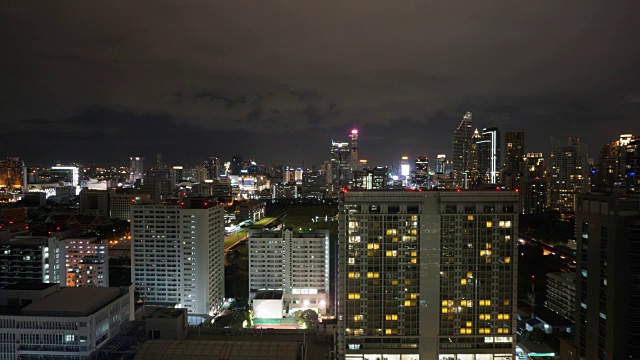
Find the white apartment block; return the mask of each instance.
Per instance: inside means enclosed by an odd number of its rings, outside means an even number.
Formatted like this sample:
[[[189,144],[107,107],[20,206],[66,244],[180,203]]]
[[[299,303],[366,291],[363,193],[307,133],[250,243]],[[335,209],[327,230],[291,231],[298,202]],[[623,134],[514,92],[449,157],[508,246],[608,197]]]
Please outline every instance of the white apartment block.
[[[56,237],[40,236],[19,236],[10,239],[0,240],[0,287],[20,282],[35,283],[56,283],[64,285],[66,280],[65,255],[65,241],[57,239]]]
[[[437,360],[514,360],[516,335],[518,194],[513,192],[489,190],[485,191],[351,191],[342,193],[339,216],[338,263],[338,332],[337,353],[339,359]]]
[[[171,305],[186,308],[190,314],[213,314],[221,311],[224,295],[224,237],[223,208],[220,204],[197,200],[193,200],[192,204],[166,204],[160,203],[136,204],[132,206],[131,234],[132,238],[132,282],[146,304]]]
[[[108,245],[106,239],[98,239],[94,237],[86,237],[82,238],[73,238],[65,239],[66,279],[66,286],[72,287],[77,286],[102,287],[109,287],[109,281]]]
[[[32,283],[34,284],[14,284],[0,290],[0,359],[5,360],[30,359],[92,359],[96,357],[96,352],[122,330],[122,323],[133,320],[133,288],[91,288],[87,287],[61,288],[56,284]]]
[[[317,230],[313,232],[298,232],[291,229],[281,231],[249,230],[249,283],[250,299],[254,298],[258,290],[280,290],[284,292],[283,299],[285,311],[292,312],[302,309],[312,309],[321,314],[326,314],[329,301],[329,230]]]

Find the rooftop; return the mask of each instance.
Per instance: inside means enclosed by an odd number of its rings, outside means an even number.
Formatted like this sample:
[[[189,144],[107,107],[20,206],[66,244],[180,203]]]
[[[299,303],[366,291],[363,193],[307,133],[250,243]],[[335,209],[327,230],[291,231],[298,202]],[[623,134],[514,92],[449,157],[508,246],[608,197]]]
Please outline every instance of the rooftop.
[[[186,309],[167,308],[161,307],[162,308],[158,308],[148,315],[145,317],[148,319],[153,318],[157,319],[161,318],[165,318],[172,319],[177,318],[181,315],[186,314]]]
[[[160,359],[168,360],[175,359],[183,359],[188,358],[193,360],[216,359],[230,359],[295,360],[299,358],[300,344],[293,342],[261,342],[239,341],[216,341],[194,340],[150,340],[145,342],[137,353],[135,359],[137,360]]]
[[[24,307],[21,312],[24,315],[57,316],[86,316],[91,314],[118,298],[124,293],[120,288],[112,287],[69,287],[60,289],[60,290],[40,300],[38,300]]]
[[[56,283],[15,283],[6,286],[0,289],[1,290],[43,290],[51,287],[58,286],[58,284]]]
[[[254,300],[277,300],[282,299],[283,295],[283,291],[281,290],[259,290],[256,294],[254,298]]]

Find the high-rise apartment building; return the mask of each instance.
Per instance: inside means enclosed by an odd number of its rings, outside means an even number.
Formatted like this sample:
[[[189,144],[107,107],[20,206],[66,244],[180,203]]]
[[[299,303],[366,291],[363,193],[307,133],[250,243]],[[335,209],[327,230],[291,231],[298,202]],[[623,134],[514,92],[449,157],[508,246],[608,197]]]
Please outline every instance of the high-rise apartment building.
[[[522,184],[520,190],[522,201],[522,210],[523,214],[534,214],[541,215],[547,210],[547,172],[545,162],[542,153],[527,153],[523,160]]]
[[[469,155],[471,139],[473,135],[472,118],[472,112],[467,112],[463,117],[463,119],[454,132],[452,138],[452,169],[456,177],[461,178],[462,173],[469,171]]]
[[[120,193],[118,190],[109,192],[109,217],[112,219],[117,219],[121,220],[130,221],[131,219],[131,207],[133,203],[140,202],[147,202],[151,199],[149,194],[142,194]]]
[[[512,190],[520,188],[522,184],[521,184],[523,168],[524,148],[524,132],[505,132],[505,156],[503,176],[502,182],[506,185],[507,188]]]
[[[109,280],[108,243],[106,239],[98,239],[94,237],[83,237],[81,238],[71,238],[65,239],[66,286],[73,287],[77,286],[98,287],[109,287]]]
[[[578,359],[589,360],[611,360],[640,358],[640,268],[638,260],[640,256],[640,196],[632,194],[621,194],[607,195],[594,193],[580,196],[576,218],[577,258],[576,270],[577,274],[576,291],[577,295],[575,315],[576,343],[578,350]]]
[[[575,317],[576,303],[576,273],[572,272],[558,272],[556,273],[550,273],[546,274],[547,280],[547,285],[545,307],[558,314],[564,318],[573,322]]]
[[[589,171],[586,145],[581,143],[579,139],[569,138],[567,144],[563,144],[558,140],[552,137],[552,147],[550,157],[549,172],[548,177],[549,181],[548,185],[549,205],[550,210],[558,211],[562,216],[572,216],[576,209],[578,195],[590,192],[589,177]]]
[[[640,151],[640,139],[636,138],[630,134],[622,134],[617,141],[605,145],[602,149],[600,155],[596,179],[597,179],[596,188],[600,191],[610,191],[615,188],[620,188],[634,192],[640,192]]]
[[[0,288],[15,283],[56,283],[64,285],[66,277],[65,260],[65,242],[54,237],[36,236],[17,236],[17,237],[5,240],[0,240]]]
[[[351,191],[342,193],[339,216],[338,281],[338,336],[337,351],[339,359],[438,359],[515,360],[516,303],[517,295],[517,259],[518,195],[514,192],[494,191]]]
[[[223,205],[202,199],[195,199],[186,198],[183,204],[175,204],[153,203],[132,205],[131,233],[132,237],[132,281],[140,295],[147,304],[169,304],[187,309],[189,313],[200,314],[213,314],[221,310],[224,294],[224,236]]]
[[[233,155],[230,165],[230,171],[229,171],[231,175],[239,175],[240,173],[243,169],[243,157],[239,155],[235,155],[234,157]]]
[[[134,183],[139,180],[143,179],[145,173],[144,166],[144,157],[130,157],[130,164],[129,168],[130,178],[130,183]]]
[[[5,160],[0,160],[0,191],[26,191],[27,187],[27,169],[22,161],[18,158],[9,157]]]
[[[286,229],[282,231],[256,230],[249,230],[249,286],[250,298],[254,298],[258,290],[282,290],[285,309],[291,313],[300,309],[313,309],[322,314],[326,314],[329,301],[329,230],[317,230],[313,232],[299,232],[292,229]]]
[[[476,141],[477,146],[478,160],[478,172],[484,177],[484,181],[488,183],[495,184],[500,181],[499,176],[501,165],[501,151],[500,146],[501,142],[499,129],[496,127],[492,127],[488,128],[484,128],[480,134],[480,140]]]

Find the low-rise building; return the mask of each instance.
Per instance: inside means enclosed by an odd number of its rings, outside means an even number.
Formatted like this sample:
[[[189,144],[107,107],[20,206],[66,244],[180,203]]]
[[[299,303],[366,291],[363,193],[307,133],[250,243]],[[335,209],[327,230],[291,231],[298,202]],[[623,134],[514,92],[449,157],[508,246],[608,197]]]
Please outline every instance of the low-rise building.
[[[565,273],[560,272],[556,273],[547,273],[547,289],[546,293],[547,299],[544,304],[548,309],[573,322],[575,317],[576,295],[576,284],[575,273]]]
[[[99,349],[122,330],[123,323],[132,320],[133,308],[133,287],[111,288],[62,288],[57,284],[15,284],[0,289],[0,353],[3,359],[91,359]]]

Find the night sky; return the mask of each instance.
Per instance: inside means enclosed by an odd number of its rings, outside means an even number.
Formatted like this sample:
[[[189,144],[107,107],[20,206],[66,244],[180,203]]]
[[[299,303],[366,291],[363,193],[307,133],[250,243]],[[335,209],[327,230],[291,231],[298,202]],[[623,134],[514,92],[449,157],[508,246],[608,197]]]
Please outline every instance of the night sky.
[[[526,151],[549,151],[551,135],[561,139],[574,135],[586,142],[593,157],[604,143],[615,140],[620,133],[640,134],[640,1],[409,1],[344,0],[302,1],[95,1],[79,2],[11,0],[0,6],[0,74],[0,156],[20,156],[29,164],[74,161],[101,164],[126,164],[129,155],[153,156],[161,151],[169,164],[194,163],[214,154],[228,161],[233,154],[255,157],[262,164],[309,165],[328,159],[331,139],[346,141],[352,126],[361,130],[360,154],[372,164],[397,163],[401,156],[451,154],[451,134],[466,111],[474,112],[474,125],[526,131]]]

